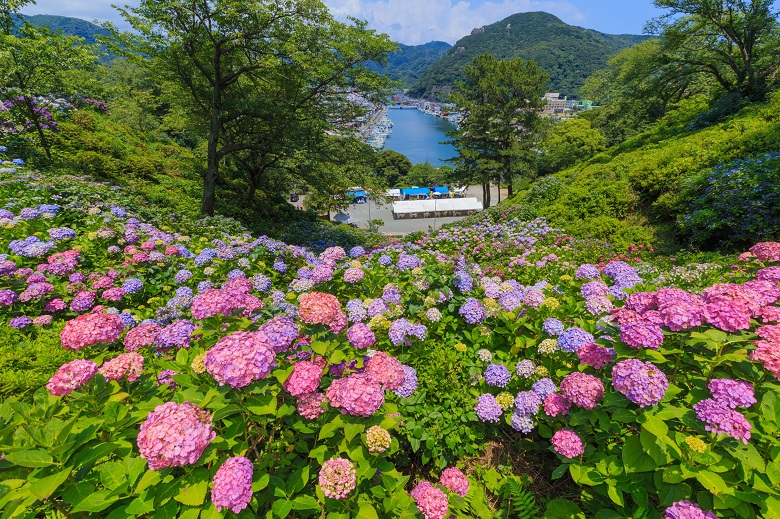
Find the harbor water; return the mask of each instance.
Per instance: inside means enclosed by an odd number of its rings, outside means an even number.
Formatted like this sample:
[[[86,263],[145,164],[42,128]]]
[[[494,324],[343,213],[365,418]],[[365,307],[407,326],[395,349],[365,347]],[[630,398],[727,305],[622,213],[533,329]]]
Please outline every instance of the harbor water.
[[[408,157],[410,161],[414,164],[427,162],[437,167],[448,165],[444,160],[456,156],[456,150],[451,144],[441,144],[448,139],[445,133],[455,129],[456,125],[445,118],[430,115],[411,107],[404,107],[403,109],[391,108],[387,110],[387,115],[393,123],[392,134],[387,137],[383,148],[396,151]]]

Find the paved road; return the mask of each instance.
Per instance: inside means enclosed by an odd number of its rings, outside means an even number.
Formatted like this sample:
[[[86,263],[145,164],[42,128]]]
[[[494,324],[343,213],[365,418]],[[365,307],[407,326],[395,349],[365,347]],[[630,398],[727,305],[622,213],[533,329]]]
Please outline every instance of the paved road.
[[[368,228],[368,220],[373,219],[380,219],[384,221],[384,225],[379,230],[383,233],[393,235],[403,235],[413,232],[438,229],[441,225],[458,221],[465,217],[425,218],[394,220],[392,214],[392,203],[387,203],[381,206],[377,205],[373,200],[365,204],[351,205],[347,212],[353,218],[358,220],[357,225],[362,228]],[[482,201],[482,186],[473,186],[468,188],[467,194]],[[497,204],[498,189],[493,185],[491,195],[492,206]],[[506,189],[501,189],[501,199],[506,198]],[[301,206],[305,197],[302,196],[296,206]]]

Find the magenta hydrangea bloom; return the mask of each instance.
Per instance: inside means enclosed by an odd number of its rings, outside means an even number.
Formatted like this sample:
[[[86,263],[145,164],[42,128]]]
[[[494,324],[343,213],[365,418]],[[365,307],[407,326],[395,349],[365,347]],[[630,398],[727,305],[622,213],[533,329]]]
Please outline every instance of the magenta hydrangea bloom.
[[[238,331],[220,339],[215,345],[206,352],[204,363],[207,372],[212,375],[220,386],[227,384],[234,388],[240,388],[267,377],[271,370],[275,354],[272,348],[265,342],[260,334],[249,332]]]
[[[62,346],[68,350],[80,350],[91,345],[114,342],[118,339],[124,329],[124,323],[118,315],[111,314],[91,313],[78,316],[67,322],[60,335]]]
[[[316,392],[300,395],[297,400],[297,410],[300,415],[308,419],[313,420],[326,411],[323,405],[325,401],[324,393]]]
[[[367,325],[363,323],[356,323],[347,330],[347,337],[350,343],[355,347],[359,349],[368,348],[374,345],[376,341],[375,335]]]
[[[449,490],[462,497],[467,495],[469,488],[469,481],[460,469],[456,467],[451,467],[444,470],[441,475],[439,480],[440,484]]]
[[[754,393],[753,385],[747,382],[730,379],[712,379],[708,387],[715,400],[733,409],[739,407],[749,407],[757,402]]]
[[[410,494],[415,501],[418,509],[423,515],[424,519],[443,519],[447,516],[448,508],[448,499],[446,494],[441,490],[435,487],[430,483],[426,481],[422,481],[414,488]]]
[[[144,323],[128,331],[123,340],[126,351],[130,352],[135,351],[141,348],[151,346],[155,344],[162,328],[157,323]]]
[[[726,405],[713,399],[704,399],[693,406],[698,419],[705,423],[705,430],[718,434],[726,434],[746,444],[750,438],[752,426],[745,418],[742,414],[730,408]]]
[[[219,513],[224,508],[237,513],[247,507],[252,497],[252,487],[253,465],[248,458],[240,456],[227,459],[220,467],[214,476],[211,494],[211,500]]]
[[[594,376],[579,372],[573,372],[564,377],[560,384],[560,391],[562,395],[571,402],[586,409],[591,410],[595,408],[598,403],[604,396],[604,386],[600,379]]]
[[[573,431],[567,429],[563,429],[556,432],[552,437],[551,442],[554,449],[557,453],[571,459],[580,456],[584,453],[584,446],[580,437]]]
[[[719,300],[705,305],[704,310],[704,315],[706,322],[721,330],[729,332],[734,332],[750,328],[750,323],[751,311],[747,306],[737,301]]]
[[[147,460],[150,469],[159,470],[170,467],[192,464],[196,462],[216,435],[212,428],[212,418],[210,413],[189,402],[178,404],[174,402],[167,402],[156,407],[148,416],[145,422],[141,425],[137,441],[141,457]]]
[[[336,457],[338,458],[332,458],[324,462],[319,474],[319,484],[325,496],[334,499],[344,499],[353,491],[356,485],[356,470],[352,462],[344,458]]]
[[[88,360],[77,359],[62,365],[55,374],[49,380],[46,386],[53,396],[61,396],[66,395],[77,389],[92,378],[98,372],[98,366],[93,362]]]
[[[620,333],[621,341],[633,348],[642,348],[657,349],[663,343],[664,337],[662,329],[657,325],[649,323],[637,322],[625,324],[621,326]]]
[[[369,417],[381,407],[384,402],[384,392],[378,383],[365,373],[353,373],[345,378],[334,380],[326,391],[326,398],[332,407],[344,409],[342,411],[354,416]]]
[[[399,389],[403,384],[406,378],[403,364],[394,357],[382,352],[378,352],[365,363],[365,373],[383,389],[393,391]]]
[[[580,359],[580,365],[591,365],[596,369],[600,369],[606,365],[614,361],[615,352],[611,349],[594,343],[590,343],[581,347],[577,350],[577,354]]]
[[[664,373],[650,362],[643,362],[638,359],[626,359],[616,364],[612,371],[612,383],[616,390],[623,394],[631,401],[643,407],[657,405],[663,398],[668,385],[668,380]]]
[[[780,243],[776,242],[759,242],[748,250],[758,259],[762,261],[780,261]]]
[[[132,382],[138,379],[143,372],[144,357],[135,352],[122,353],[115,358],[104,362],[98,372],[108,380],[118,380],[126,376],[128,381]]]
[[[543,403],[544,413],[552,417],[563,416],[569,413],[571,402],[559,393],[553,392],[546,396]]]
[[[696,504],[694,504],[687,500],[676,502],[666,509],[664,519],[719,519],[713,512],[703,510]]]
[[[322,377],[322,369],[317,365],[308,361],[300,361],[295,364],[292,372],[283,384],[283,389],[293,396],[297,397],[307,393],[311,393],[316,391]]]
[[[194,297],[190,310],[193,317],[198,320],[203,319],[217,315],[231,315],[235,308],[232,294],[227,291],[219,289],[209,289]]]

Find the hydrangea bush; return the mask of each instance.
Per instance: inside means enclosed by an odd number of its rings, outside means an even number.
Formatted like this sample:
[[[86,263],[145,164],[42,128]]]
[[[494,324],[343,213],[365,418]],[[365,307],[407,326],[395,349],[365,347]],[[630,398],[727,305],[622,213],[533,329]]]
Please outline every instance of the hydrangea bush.
[[[146,223],[133,212],[97,196],[62,197],[22,171],[10,173],[0,185],[0,317],[8,356],[18,344],[51,359],[44,379],[0,402],[0,508],[5,516],[188,517],[504,517],[495,476],[481,477],[473,462],[489,442],[509,438],[517,456],[537,461],[547,480],[563,478],[570,499],[538,497],[547,517],[777,517],[780,509],[780,243],[758,243],[728,267],[676,284],[664,259],[649,268],[649,251],[616,251],[608,245],[568,238],[539,219],[529,222],[495,211],[431,235],[372,249],[329,247],[321,252],[224,228],[176,230]]]

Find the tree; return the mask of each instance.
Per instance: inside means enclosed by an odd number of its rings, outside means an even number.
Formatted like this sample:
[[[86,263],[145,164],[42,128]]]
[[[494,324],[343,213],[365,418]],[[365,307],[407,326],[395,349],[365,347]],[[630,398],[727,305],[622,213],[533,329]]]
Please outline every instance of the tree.
[[[397,186],[400,180],[405,177],[413,166],[410,160],[404,155],[392,150],[382,150],[376,154],[375,170],[377,175],[384,178],[389,186]]]
[[[534,159],[534,137],[540,121],[539,113],[544,105],[543,94],[549,77],[532,61],[525,61],[520,58],[500,61],[489,54],[483,54],[476,57],[471,65],[464,70],[466,79],[458,84],[458,89],[451,98],[463,116],[459,129],[449,134],[453,138],[452,142],[460,155],[451,161],[456,165],[456,173],[464,184],[478,179],[483,187],[483,199],[486,207],[490,205],[490,184],[493,179],[503,179],[509,186],[509,196],[512,196],[512,176],[521,170],[529,171]]]
[[[50,32],[46,27],[37,28],[26,22],[19,30],[18,36],[13,34],[1,34],[0,39],[0,96],[10,117],[9,122],[21,131],[32,131],[46,154],[47,160],[51,161],[51,149],[47,132],[56,127],[50,108],[41,98],[55,94],[59,96],[71,94],[78,90],[77,86],[69,83],[67,73],[72,70],[88,68],[96,61],[95,46],[83,45],[83,39]]]
[[[572,165],[577,161],[595,154],[606,149],[606,139],[599,131],[592,128],[590,122],[585,119],[578,118],[566,121],[555,126],[546,136],[539,146],[542,155],[538,158],[537,172],[540,176],[556,172]]]
[[[15,27],[15,19],[20,9],[24,6],[36,2],[33,0],[3,0],[0,4],[0,32],[5,35],[12,35]]]
[[[368,61],[384,62],[386,54],[395,47],[387,38],[366,29],[365,23],[354,21],[349,24],[337,23],[319,0],[151,0],[142,0],[139,7],[119,10],[137,33],[122,35],[126,53],[151,67],[166,80],[179,87],[187,107],[207,136],[207,165],[203,175],[204,187],[201,212],[213,214],[221,161],[232,154],[254,150],[268,159],[269,142],[286,131],[278,126],[247,125],[246,121],[267,112],[271,102],[288,108],[287,115],[297,107],[311,108],[312,101],[322,108],[342,94],[345,87],[376,89],[380,77],[363,66]],[[298,85],[298,89],[284,89],[294,97],[274,97],[275,79],[286,78]],[[280,153],[286,156],[290,153],[285,147]]]
[[[656,7],[668,9],[667,13],[651,21],[646,28],[647,32],[660,34],[663,51],[669,60],[680,65],[688,74],[704,74],[710,76],[728,93],[737,92],[750,100],[761,100],[765,96],[771,67],[777,63],[778,50],[772,43],[778,32],[777,12],[773,10],[774,0],[654,0]]]
[[[306,178],[310,189],[304,201],[306,207],[320,214],[327,213],[329,220],[332,211],[347,210],[353,199],[346,194],[352,187],[360,187],[375,195],[371,198],[377,203],[382,204],[384,197],[376,194],[383,194],[387,186],[384,179],[375,175],[371,162],[370,148],[362,142],[352,138],[328,137],[325,142],[326,146],[322,154],[299,167]]]
[[[434,184],[441,184],[445,183],[448,175],[452,169],[447,167],[442,168],[438,168],[428,163],[422,163],[413,165],[404,179],[404,183],[410,186],[414,185],[421,186],[430,186]]]

